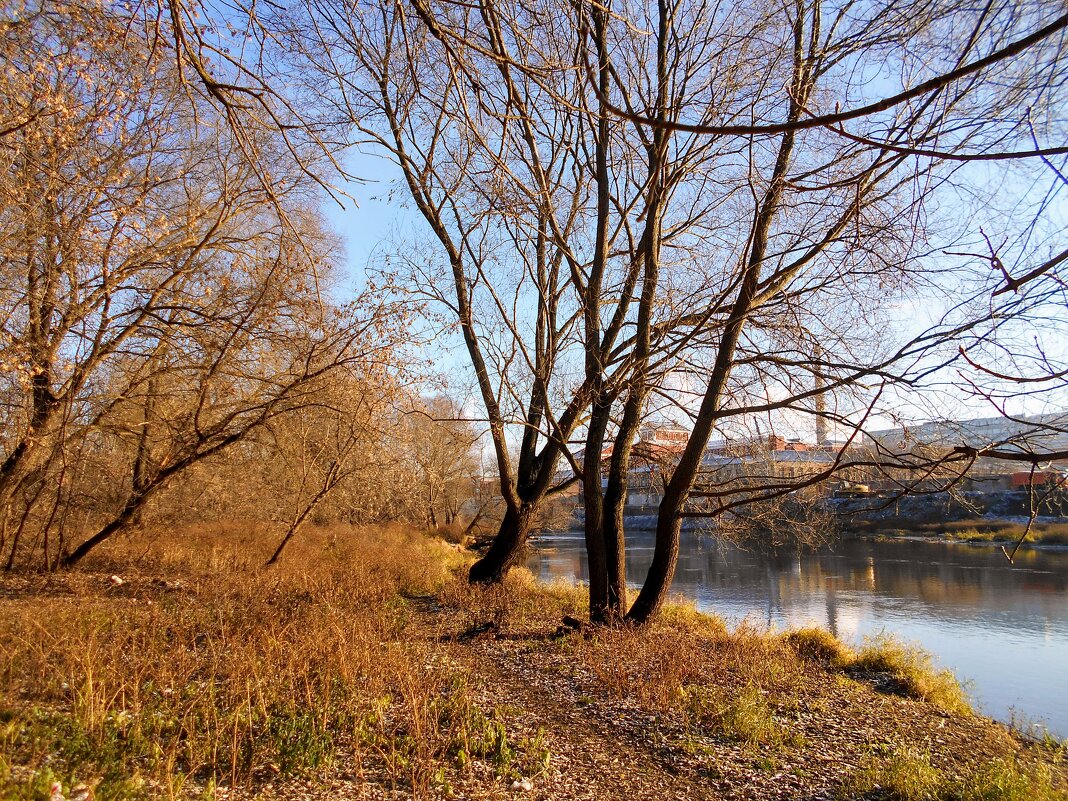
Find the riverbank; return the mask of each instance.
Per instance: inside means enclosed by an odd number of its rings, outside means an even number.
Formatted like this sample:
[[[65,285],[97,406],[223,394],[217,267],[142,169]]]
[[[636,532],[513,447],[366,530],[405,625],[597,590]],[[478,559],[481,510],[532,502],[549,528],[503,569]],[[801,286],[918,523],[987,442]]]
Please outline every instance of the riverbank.
[[[925,540],[1010,547],[1015,545],[1027,531],[1021,547],[1068,549],[1068,521],[1063,517],[1037,517],[1028,530],[1027,516],[943,517],[926,511],[923,515],[896,515],[887,510],[881,510],[879,514],[869,515],[846,511],[837,519],[836,525],[841,537],[886,538],[906,539],[915,538]],[[633,532],[651,532],[656,530],[657,520],[656,514],[643,507],[628,510],[624,520],[626,530]],[[682,531],[715,533],[715,527],[706,521],[687,519],[682,527]],[[581,530],[582,515],[577,513],[570,523],[570,530]]]
[[[887,642],[855,656],[824,635],[769,636],[744,625],[729,631],[718,619],[675,606],[646,631],[576,631],[560,621],[584,616],[582,591],[561,585],[540,587],[525,570],[517,570],[502,587],[471,589],[456,575],[468,557],[453,547],[401,529],[311,531],[277,569],[262,570],[270,544],[250,529],[221,528],[176,534],[170,542],[118,544],[81,571],[54,576],[4,576],[0,582],[0,799],[48,798],[56,783],[69,798],[81,783],[100,799],[164,797],[273,798],[965,798],[1063,798],[1068,779],[1060,747],[1020,741],[1008,729],[963,710],[949,678],[930,669],[921,656]]]
[[[883,520],[859,521],[851,524],[846,535],[870,538],[913,539],[1012,548],[1022,539],[1021,548],[1068,549],[1068,523],[1060,519],[1038,519],[1028,528],[1027,519],[972,518],[961,520],[916,522],[891,518]]]

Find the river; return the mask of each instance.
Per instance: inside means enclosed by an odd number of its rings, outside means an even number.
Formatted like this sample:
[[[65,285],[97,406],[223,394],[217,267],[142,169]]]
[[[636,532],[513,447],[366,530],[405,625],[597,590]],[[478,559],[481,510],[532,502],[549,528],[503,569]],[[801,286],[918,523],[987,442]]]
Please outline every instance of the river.
[[[963,680],[979,711],[1000,721],[1042,725],[1058,738],[1068,738],[1068,551],[1021,549],[1011,566],[997,548],[926,541],[842,541],[830,550],[800,555],[762,555],[708,537],[684,533],[672,593],[692,599],[699,609],[715,613],[736,624],[743,619],[780,630],[811,625],[823,626],[853,645],[882,631],[921,645]],[[585,581],[587,577],[582,532],[540,534],[527,566],[542,580]],[[628,535],[628,581],[637,587],[652,558],[653,534],[638,531]]]

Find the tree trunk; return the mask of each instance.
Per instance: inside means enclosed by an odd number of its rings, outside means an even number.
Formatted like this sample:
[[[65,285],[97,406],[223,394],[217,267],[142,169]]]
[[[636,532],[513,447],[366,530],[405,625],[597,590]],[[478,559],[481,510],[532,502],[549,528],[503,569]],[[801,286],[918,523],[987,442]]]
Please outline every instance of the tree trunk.
[[[654,556],[644,583],[637,599],[627,615],[627,619],[635,623],[642,624],[646,622],[658,612],[666,599],[672,582],[678,558],[681,523],[680,513],[685,499],[685,493],[675,493],[671,495],[666,494],[660,506],[657,522]]]
[[[607,553],[603,527],[603,493],[601,485],[601,458],[604,442],[604,435],[609,419],[611,402],[601,398],[594,402],[587,433],[583,467],[583,492],[585,513],[584,530],[587,555],[589,584],[589,605],[591,622],[606,622],[610,620]]]
[[[499,530],[486,554],[471,566],[468,577],[469,582],[473,584],[491,584],[501,581],[519,559],[528,536],[537,508],[535,504],[525,504],[517,511],[509,508],[503,519]]]
[[[642,308],[639,313],[640,342],[638,351],[643,363],[638,370],[639,380],[628,394],[615,439],[603,504],[602,519],[602,532],[607,570],[607,622],[615,623],[623,619],[627,611],[626,564],[624,515],[629,483],[629,472],[635,439],[639,434],[642,410],[646,396],[644,385],[644,363],[648,358],[649,307],[653,296],[646,291],[656,277],[656,268],[647,255],[646,285],[643,289]]]
[[[643,623],[658,612],[668,594],[677,563],[682,512],[699,472],[703,453],[716,423],[727,382],[733,368],[737,344],[750,314],[753,310],[773,217],[778,209],[795,140],[794,131],[787,131],[782,137],[770,183],[756,210],[747,259],[741,277],[740,287],[724,330],[702,402],[686,447],[672,476],[659,507],[654,557],[646,581],[627,618],[637,623]],[[806,71],[802,46],[802,20],[800,16],[795,24],[795,59],[789,115],[791,122],[798,119],[811,87],[811,73]]]
[[[68,555],[59,560],[58,565],[64,568],[69,568],[74,566],[78,563],[94,549],[124,527],[141,507],[147,494],[135,495],[130,498],[119,513],[112,520],[83,542]]]
[[[614,624],[622,620],[627,611],[624,513],[626,497],[626,476],[625,471],[622,477],[611,474],[605,496],[601,525],[606,567],[606,602],[603,622]]]

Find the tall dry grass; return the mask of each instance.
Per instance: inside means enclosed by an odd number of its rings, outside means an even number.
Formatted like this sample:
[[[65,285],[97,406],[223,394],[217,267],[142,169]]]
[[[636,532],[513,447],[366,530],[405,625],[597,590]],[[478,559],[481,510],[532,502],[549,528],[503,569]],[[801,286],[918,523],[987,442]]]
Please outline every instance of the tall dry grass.
[[[699,614],[684,605],[669,609],[658,624],[638,629],[624,628],[606,631],[573,644],[575,659],[594,675],[598,688],[611,697],[632,700],[648,711],[679,714],[687,728],[706,734],[721,736],[753,746],[799,745],[799,735],[791,731],[781,711],[795,703],[805,679],[805,667],[783,642],[743,623],[730,632],[720,619]]]
[[[335,772],[402,789],[416,797],[457,792],[450,784],[474,775],[510,779],[537,775],[550,765],[544,737],[509,732],[507,710],[480,706],[473,676],[451,665],[439,639],[492,621],[511,637],[522,636],[582,673],[583,693],[636,705],[682,723],[698,747],[710,737],[735,741],[763,755],[808,747],[796,723],[801,705],[823,710],[844,670],[891,671],[908,693],[940,703],[929,677],[942,678],[918,652],[887,642],[871,643],[858,655],[822,631],[801,631],[779,636],[743,624],[729,631],[722,621],[681,603],[672,606],[651,626],[587,629],[547,638],[566,616],[585,618],[587,610],[584,588],[539,585],[527,570],[517,569],[498,587],[470,587],[462,578],[463,557],[455,547],[403,527],[310,529],[270,570],[263,567],[275,542],[252,526],[213,526],[117,540],[79,571],[57,576],[0,576],[0,801],[47,798],[55,781],[66,790],[85,782],[101,800],[210,795],[216,785],[250,785],[272,777]],[[894,767],[876,760],[871,775]]]
[[[457,551],[403,527],[312,530],[275,568],[263,569],[272,543],[252,527],[216,526],[112,544],[81,572],[50,578],[9,580],[0,625],[0,799],[47,797],[51,783],[90,785],[100,800],[164,795],[174,797],[262,778],[318,771],[342,759],[348,771],[380,771],[383,781],[418,791],[443,780],[442,763],[488,757],[506,771],[521,757],[492,713],[476,712],[463,683],[433,660],[418,638],[403,637],[409,618],[408,596],[439,590]],[[125,566],[118,584],[107,572]]]

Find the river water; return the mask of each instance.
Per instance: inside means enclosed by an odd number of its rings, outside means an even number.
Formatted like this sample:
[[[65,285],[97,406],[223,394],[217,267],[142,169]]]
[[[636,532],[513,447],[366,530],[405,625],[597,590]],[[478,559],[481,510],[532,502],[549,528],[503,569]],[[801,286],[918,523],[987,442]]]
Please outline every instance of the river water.
[[[831,550],[800,555],[762,555],[708,537],[684,533],[673,593],[693,599],[699,609],[715,613],[735,623],[745,620],[780,630],[811,625],[822,626],[854,645],[871,635],[886,632],[923,646],[962,680],[980,711],[1001,721],[1044,725],[1055,736],[1068,739],[1068,551],[1020,549],[1012,566],[996,548],[926,541],[841,541]],[[527,566],[542,580],[579,582],[587,579],[582,532],[541,534]],[[628,582],[637,587],[653,557],[652,533],[628,533]]]

